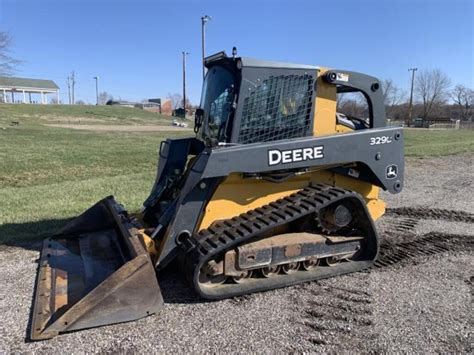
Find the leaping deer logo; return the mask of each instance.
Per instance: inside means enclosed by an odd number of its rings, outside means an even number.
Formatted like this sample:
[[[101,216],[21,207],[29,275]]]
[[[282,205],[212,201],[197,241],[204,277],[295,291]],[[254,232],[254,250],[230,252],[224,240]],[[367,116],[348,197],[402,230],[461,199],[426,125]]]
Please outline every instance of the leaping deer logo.
[[[398,175],[398,170],[396,165],[389,165],[386,169],[386,176],[388,179],[392,179],[397,177]]]

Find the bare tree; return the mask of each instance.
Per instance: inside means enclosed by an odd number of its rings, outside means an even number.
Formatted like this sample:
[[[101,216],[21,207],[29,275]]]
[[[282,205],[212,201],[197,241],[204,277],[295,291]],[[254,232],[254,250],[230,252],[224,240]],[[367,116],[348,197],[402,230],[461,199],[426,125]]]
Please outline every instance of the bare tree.
[[[439,69],[432,70],[425,70],[420,72],[417,77],[416,80],[415,92],[421,101],[422,105],[422,117],[425,121],[428,118],[435,108],[444,104],[448,96],[448,92],[451,82],[448,76]]]
[[[474,99],[474,90],[470,89],[463,85],[459,84],[454,87],[451,93],[451,97],[455,104],[459,107],[461,115],[461,119],[465,120],[472,116],[473,111]]]
[[[50,99],[50,103],[53,104],[61,104],[62,102],[60,100],[59,101],[57,97],[53,97]]]
[[[168,93],[167,98],[168,99],[171,101],[172,105],[172,109],[174,110],[181,107],[183,99],[182,100],[182,95],[178,93]]]
[[[165,97],[171,101],[173,110],[180,108],[182,108],[183,102],[183,98],[181,94],[177,93],[168,93],[167,97]],[[186,107],[187,109],[192,108],[192,105],[189,99],[187,97],[186,100]]]
[[[386,108],[386,112],[387,116],[392,116],[397,106],[401,104],[405,98],[405,94],[391,79],[387,79],[382,81],[382,88],[384,100],[384,104]]]
[[[101,105],[105,105],[108,101],[113,100],[113,96],[108,93],[104,91],[104,92],[99,93],[99,104]]]
[[[337,95],[337,112],[344,114],[348,116],[352,116],[360,118],[366,118],[369,114],[368,110],[368,106],[366,98],[359,92],[357,93],[341,93]]]
[[[8,33],[0,31],[0,75],[6,75],[4,76],[12,75],[16,67],[22,62],[10,56],[10,48],[12,44],[12,38]]]

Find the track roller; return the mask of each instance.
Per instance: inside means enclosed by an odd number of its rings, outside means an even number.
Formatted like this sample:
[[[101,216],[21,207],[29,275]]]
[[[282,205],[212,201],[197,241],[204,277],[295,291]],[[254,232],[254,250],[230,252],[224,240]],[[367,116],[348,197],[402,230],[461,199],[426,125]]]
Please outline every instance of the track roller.
[[[248,281],[253,275],[253,270],[248,270],[244,272],[239,276],[233,276],[232,279],[234,282],[239,284]]]
[[[307,260],[306,260],[301,263],[303,270],[308,271],[315,269],[320,264],[320,260],[317,258],[312,258]]]
[[[330,267],[338,265],[340,263],[341,259],[336,257],[328,257],[324,259],[325,266],[326,265]]]
[[[283,273],[286,274],[291,274],[296,272],[299,268],[299,263],[297,262],[290,262],[292,263],[283,264],[281,267]]]
[[[281,269],[279,265],[270,265],[272,266],[265,267],[260,270],[262,275],[264,278],[268,278],[273,277],[279,274],[280,270]]]

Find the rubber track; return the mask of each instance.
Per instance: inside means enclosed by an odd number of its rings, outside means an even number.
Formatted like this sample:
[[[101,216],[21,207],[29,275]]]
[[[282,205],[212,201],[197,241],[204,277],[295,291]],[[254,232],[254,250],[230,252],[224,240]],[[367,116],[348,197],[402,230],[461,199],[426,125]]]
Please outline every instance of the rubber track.
[[[421,208],[411,207],[403,207],[399,208],[388,208],[385,215],[392,216],[404,216],[416,218],[429,219],[442,220],[471,223],[474,223],[474,214],[463,211],[458,211],[442,209],[438,209],[419,207]]]
[[[235,247],[251,240],[257,236],[278,226],[287,224],[309,214],[317,212],[322,208],[336,201],[347,198],[355,198],[361,200],[361,205],[366,206],[358,193],[324,184],[317,184],[307,187],[291,195],[264,206],[224,221],[216,222],[207,229],[201,231],[191,238],[190,243],[185,243],[190,246],[186,255],[187,263],[186,272],[188,279],[192,280],[195,271],[209,260],[214,259]],[[359,266],[354,262],[354,270],[337,272],[334,267],[334,275],[361,270]],[[372,223],[371,225],[376,238],[376,232]],[[231,294],[226,297],[238,295]],[[370,266],[370,262],[365,268]],[[287,285],[283,284],[280,288]],[[200,295],[207,298],[204,294]]]
[[[381,268],[395,265],[414,258],[433,255],[446,252],[453,251],[472,250],[474,243],[474,237],[452,234],[436,233],[432,232],[414,240],[397,244],[381,243],[379,257],[375,262],[373,268]]]
[[[318,211],[321,205],[325,205],[333,199],[345,196],[349,197],[355,194],[350,191],[322,184],[317,184],[303,189],[287,197],[283,198],[264,206],[224,221],[215,223],[207,229],[200,231],[195,238],[201,257],[205,257],[209,254],[216,254],[227,249],[228,244],[236,245],[247,240],[250,235],[255,235],[263,233],[269,229],[286,224],[310,213]]]

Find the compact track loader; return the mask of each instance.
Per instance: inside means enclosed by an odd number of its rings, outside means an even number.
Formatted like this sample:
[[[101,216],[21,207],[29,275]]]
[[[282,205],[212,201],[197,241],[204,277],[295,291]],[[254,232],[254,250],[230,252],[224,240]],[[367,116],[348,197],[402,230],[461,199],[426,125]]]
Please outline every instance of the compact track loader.
[[[354,72],[228,56],[222,51],[205,59],[208,71],[203,86],[201,104],[195,115],[195,137],[165,140],[160,146],[156,181],[139,214],[131,215],[110,196],[102,200],[67,225],[61,233],[45,240],[40,259],[32,318],[31,339],[47,339],[63,332],[137,319],[158,312],[164,305],[155,272],[160,272],[173,260],[179,265],[194,290],[205,299],[219,299],[277,288],[361,270],[371,266],[378,255],[378,237],[373,222],[384,214],[385,204],[378,197],[380,188],[396,194],[402,190],[404,166],[402,128],[387,127],[381,86],[377,78]],[[337,93],[360,92],[367,101],[369,117],[359,118],[336,113]]]

